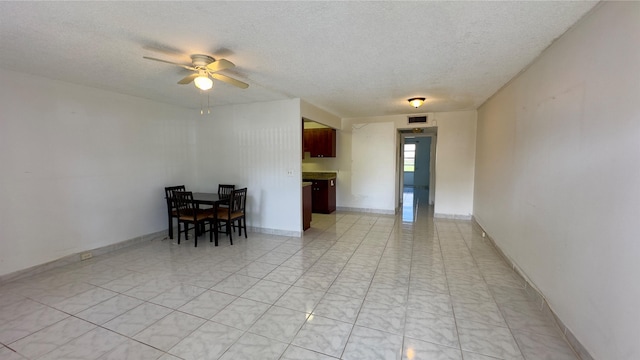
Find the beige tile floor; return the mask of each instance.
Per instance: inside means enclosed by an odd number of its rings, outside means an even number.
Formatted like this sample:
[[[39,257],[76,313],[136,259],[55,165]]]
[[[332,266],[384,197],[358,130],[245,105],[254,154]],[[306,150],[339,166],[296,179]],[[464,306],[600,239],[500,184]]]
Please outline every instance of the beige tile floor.
[[[330,215],[314,215],[312,228],[299,238],[250,233],[248,239],[234,239],[233,247],[223,238],[218,248],[203,240],[196,249],[190,240],[179,245],[163,238],[0,286],[0,359],[288,359],[453,359],[476,360],[503,359],[576,359],[556,325],[527,295],[524,282],[511,270],[471,222],[434,219],[428,206],[421,208],[415,218],[398,216],[338,212]]]

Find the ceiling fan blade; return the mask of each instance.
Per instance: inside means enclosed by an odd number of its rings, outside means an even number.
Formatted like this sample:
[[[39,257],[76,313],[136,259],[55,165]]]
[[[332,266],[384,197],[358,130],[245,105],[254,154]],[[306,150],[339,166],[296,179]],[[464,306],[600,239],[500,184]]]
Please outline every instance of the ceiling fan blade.
[[[210,75],[215,79],[243,89],[246,89],[249,85],[241,81],[232,78],[221,74],[215,73]]]
[[[194,73],[194,74],[189,75],[179,81],[178,84],[188,84],[192,82],[199,74],[198,73]]]
[[[235,67],[235,65],[231,62],[225,59],[220,59],[208,64],[206,67],[209,71],[214,72],[215,72]]]
[[[142,57],[145,59],[161,62],[174,65],[180,66],[186,69],[190,70],[194,70],[196,69],[192,67],[187,65],[177,63],[164,60],[156,58],[144,56]]]

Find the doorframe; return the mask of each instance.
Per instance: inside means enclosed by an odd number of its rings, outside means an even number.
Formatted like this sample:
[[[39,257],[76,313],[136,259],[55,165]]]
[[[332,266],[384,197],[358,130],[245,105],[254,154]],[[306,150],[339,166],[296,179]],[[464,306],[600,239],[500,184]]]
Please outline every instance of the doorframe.
[[[437,127],[425,127],[427,128],[409,129],[397,129],[399,138],[397,170],[398,180],[397,209],[401,209],[402,205],[404,188],[404,150],[405,140],[408,136],[412,138],[419,137],[431,137],[431,144],[429,164],[430,171],[429,178],[429,205],[432,206],[435,204],[436,174],[436,160],[437,138]]]

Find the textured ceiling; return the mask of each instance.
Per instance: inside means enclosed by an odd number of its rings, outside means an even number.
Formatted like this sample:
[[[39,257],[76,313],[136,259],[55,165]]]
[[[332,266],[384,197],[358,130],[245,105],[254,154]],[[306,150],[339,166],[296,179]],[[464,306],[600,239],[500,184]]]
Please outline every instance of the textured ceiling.
[[[190,64],[189,54],[202,53],[233,61],[237,67],[222,73],[250,83],[245,91],[217,81],[209,96],[212,105],[259,102],[298,97],[342,117],[353,117],[475,109],[531,62],[549,45],[594,6],[596,2],[393,2],[0,2],[0,68],[38,75],[196,109],[200,108],[201,97],[195,86],[175,84],[189,72],[179,67],[142,59],[147,56]],[[418,109],[411,109],[405,99],[416,96],[427,97],[426,105]]]

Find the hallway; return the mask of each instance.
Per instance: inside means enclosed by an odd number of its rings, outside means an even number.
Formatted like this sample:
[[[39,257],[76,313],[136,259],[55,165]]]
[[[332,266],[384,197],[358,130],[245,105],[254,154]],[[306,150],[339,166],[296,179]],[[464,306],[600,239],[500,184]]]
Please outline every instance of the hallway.
[[[402,216],[401,218],[403,222],[413,222],[417,220],[418,212],[419,208],[429,207],[429,187],[417,187],[404,185],[403,189],[402,212]]]
[[[432,207],[418,205],[415,220],[403,221],[401,216],[338,212],[330,215],[313,214],[312,228],[299,238],[250,233],[248,239],[235,239],[232,247],[223,236],[218,248],[203,240],[196,249],[190,240],[178,245],[162,237],[140,246],[132,247],[0,286],[0,358],[5,359],[314,359],[451,359],[480,360],[503,359],[577,359],[549,314],[544,314],[526,290],[523,280],[513,272],[471,222],[433,218]]]

